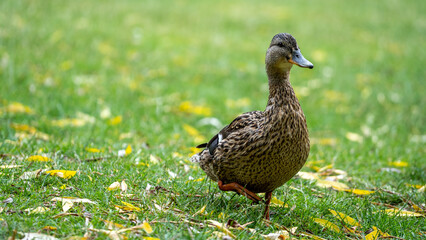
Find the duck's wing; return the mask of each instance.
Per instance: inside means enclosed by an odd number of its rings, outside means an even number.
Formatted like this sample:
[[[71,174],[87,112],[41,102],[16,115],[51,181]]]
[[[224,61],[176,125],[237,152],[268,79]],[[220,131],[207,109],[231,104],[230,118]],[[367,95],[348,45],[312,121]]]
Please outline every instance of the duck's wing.
[[[253,111],[251,112],[243,113],[233,120],[230,124],[226,126],[207,143],[204,143],[197,146],[197,148],[207,148],[212,156],[213,155],[217,147],[221,141],[225,139],[230,135],[235,132],[242,131],[249,131],[258,129],[260,124],[262,123],[263,116],[263,112],[259,111]]]

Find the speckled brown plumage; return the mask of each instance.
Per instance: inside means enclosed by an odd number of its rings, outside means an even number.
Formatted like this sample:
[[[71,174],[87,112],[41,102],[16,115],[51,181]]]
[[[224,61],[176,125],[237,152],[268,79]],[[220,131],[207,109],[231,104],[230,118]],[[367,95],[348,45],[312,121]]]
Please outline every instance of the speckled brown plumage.
[[[289,81],[290,70],[293,64],[303,67],[313,68],[312,64],[301,55],[295,39],[289,34],[277,34],[272,40],[267,52],[265,61],[269,84],[269,97],[265,111],[255,111],[242,114],[235,119],[211,139],[209,143],[200,145],[206,148],[198,154],[194,155],[191,160],[199,162],[200,166],[212,180],[226,184],[231,183],[236,183],[255,193],[269,193],[282,185],[294,176],[303,166],[309,154],[310,147],[306,119],[293,89]]]

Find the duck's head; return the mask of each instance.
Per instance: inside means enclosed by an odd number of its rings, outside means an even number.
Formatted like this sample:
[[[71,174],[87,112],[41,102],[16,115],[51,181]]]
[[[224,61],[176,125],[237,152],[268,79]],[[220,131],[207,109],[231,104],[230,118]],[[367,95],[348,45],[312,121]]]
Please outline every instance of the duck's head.
[[[267,51],[266,57],[265,61],[267,68],[272,68],[276,70],[284,71],[288,71],[291,69],[292,65],[296,65],[300,67],[313,69],[313,64],[306,59],[302,55],[295,39],[293,36],[287,33],[280,33],[274,36]]]

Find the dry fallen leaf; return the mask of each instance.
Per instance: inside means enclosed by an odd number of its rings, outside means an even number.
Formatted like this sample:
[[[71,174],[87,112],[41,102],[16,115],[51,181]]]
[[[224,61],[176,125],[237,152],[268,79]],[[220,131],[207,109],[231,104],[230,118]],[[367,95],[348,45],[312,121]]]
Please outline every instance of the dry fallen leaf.
[[[65,201],[69,201],[75,203],[83,203],[96,204],[98,203],[91,200],[82,198],[68,197],[56,197],[51,200],[52,201],[61,201],[61,202]]]
[[[362,226],[356,220],[351,217],[346,215],[346,214],[340,212],[334,211],[336,210],[329,209],[330,212],[337,218],[344,221],[346,223],[353,226]]]
[[[136,211],[140,212],[141,210],[141,208],[135,206],[129,203],[122,201],[121,202],[123,205],[124,203],[124,206],[116,205],[114,205],[116,208],[121,210],[128,211]]]
[[[226,228],[225,224],[218,222],[214,220],[208,220],[206,221],[210,224],[208,225],[211,226],[215,227],[227,235],[234,239],[236,239],[236,236],[230,231]]]
[[[25,165],[0,165],[0,168],[3,169],[9,169],[22,167]]]
[[[379,238],[380,237],[389,237],[391,236],[387,233],[382,232],[381,230],[374,226],[373,227],[372,226],[373,230],[373,231],[368,234],[365,236],[365,240],[375,240]]]
[[[109,119],[107,123],[112,126],[120,124],[122,121],[122,116],[116,116],[116,117]]]
[[[191,126],[184,123],[183,128],[193,139],[193,142],[203,142],[205,141],[205,137],[200,134],[198,130]]]
[[[190,101],[185,101],[181,103],[178,108],[180,112],[188,113],[205,116],[207,117],[211,115],[211,110],[209,107],[201,106],[197,106],[193,105]]]
[[[418,189],[422,188],[422,187],[426,185],[412,184],[410,184],[406,183],[405,185],[408,187],[412,187]]]
[[[376,192],[374,191],[365,190],[355,189],[345,189],[342,191],[349,192],[350,192],[357,195],[368,195]]]
[[[35,178],[39,176],[40,176],[41,173],[47,170],[48,169],[41,169],[37,170],[28,172],[24,172],[20,177],[20,179],[26,180]]]
[[[31,156],[26,159],[29,161],[42,162],[46,162],[51,161],[53,160],[48,157],[37,155],[33,155],[35,156]]]
[[[363,137],[360,135],[356,133],[348,132],[346,134],[346,138],[351,141],[361,143],[363,142]]]
[[[392,216],[409,217],[424,217],[424,215],[422,214],[410,211],[395,209],[386,209],[378,212],[383,212],[388,215]]]
[[[87,147],[84,149],[88,152],[93,153],[100,153],[101,151],[102,150],[95,148]]]
[[[204,205],[202,208],[192,215],[194,216],[199,215],[203,215],[203,213],[204,213],[207,206],[208,205]]]
[[[11,102],[10,104],[0,109],[0,113],[1,115],[3,111],[7,113],[13,113],[11,114],[21,113],[30,114],[34,114],[34,110],[31,108],[30,107],[18,102]]]
[[[335,232],[340,233],[340,230],[338,226],[331,222],[327,220],[319,218],[313,218],[314,222],[318,223],[318,224]]]
[[[47,171],[44,173],[49,174],[53,176],[56,176],[61,178],[68,179],[69,179],[76,175],[76,171],[68,170],[49,170],[51,171]]]
[[[57,228],[52,226],[46,226],[41,229],[47,231],[52,231],[57,230]]]
[[[100,219],[100,220],[104,222],[106,226],[109,230],[117,229],[121,229],[125,227],[124,225],[113,222],[108,220]]]
[[[150,162],[153,164],[158,164],[159,163],[161,159],[158,157],[151,154],[150,153],[150,157],[148,158],[150,158]]]
[[[68,201],[62,201],[62,208],[64,213],[65,213],[70,209],[72,208],[74,204],[72,203],[74,202]]]
[[[278,199],[275,197],[272,198],[270,203],[274,204],[272,205],[281,206],[286,208],[290,207],[282,201]]]
[[[121,185],[120,182],[115,182],[111,184],[107,189],[110,191],[114,191],[120,189]]]
[[[332,181],[323,180],[319,179],[318,181],[317,179],[316,185],[320,187],[327,188],[332,188],[336,190],[340,190],[349,189],[349,188],[346,184],[338,182]]]
[[[409,166],[408,162],[402,161],[397,161],[393,162],[389,162],[389,165],[396,167],[405,167]]]
[[[48,211],[50,211],[50,209],[46,207],[42,207],[40,206],[36,208],[34,209],[35,208],[30,208],[23,210],[29,213],[30,214],[40,213],[44,213]]]
[[[303,179],[310,180],[315,180],[319,179],[319,178],[316,173],[306,172],[300,171],[302,172],[298,172],[297,175],[299,177]]]

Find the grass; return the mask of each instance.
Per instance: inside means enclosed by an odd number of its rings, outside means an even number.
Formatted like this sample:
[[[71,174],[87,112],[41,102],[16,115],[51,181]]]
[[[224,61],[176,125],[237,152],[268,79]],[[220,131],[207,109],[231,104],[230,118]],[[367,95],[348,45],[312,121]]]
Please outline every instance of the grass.
[[[267,225],[261,219],[262,205],[251,205],[249,201],[232,193],[221,193],[210,180],[192,181],[206,176],[196,165],[187,161],[187,157],[200,138],[207,139],[220,129],[216,126],[202,123],[209,111],[224,126],[240,113],[253,110],[264,110],[268,93],[263,61],[266,49],[272,36],[279,32],[289,32],[295,36],[305,57],[315,64],[314,70],[293,68],[291,79],[307,118],[312,144],[308,165],[302,171],[315,173],[315,168],[332,164],[332,168],[345,170],[349,176],[341,180],[352,188],[375,190],[374,194],[364,196],[317,187],[314,181],[295,178],[275,191],[274,196],[288,204],[289,208],[273,206],[271,219],[276,224],[330,239],[344,238],[346,233],[337,233],[314,222],[313,218],[324,218],[342,226],[327,209],[333,209],[351,216],[361,223],[358,239],[367,234],[374,226],[391,235],[406,239],[417,239],[426,233],[424,217],[390,216],[379,211],[391,206],[413,211],[413,204],[425,210],[425,194],[405,184],[425,185],[425,109],[425,62],[426,5],[421,1],[264,1],[220,1],[213,4],[206,1],[64,1],[0,1],[0,141],[1,165],[19,164],[24,167],[1,170],[0,199],[0,237],[5,238],[13,235],[15,230],[22,233],[39,232],[61,238],[84,236],[106,238],[107,234],[87,231],[88,227],[107,230],[104,219],[130,227],[148,221],[154,230],[149,236],[164,239],[205,239],[213,236],[213,228],[194,225],[195,220],[205,224],[208,219],[224,222],[233,219],[257,231],[230,230],[239,240],[279,231],[275,224]],[[68,211],[76,215],[53,218],[63,211],[60,203],[52,202],[51,198],[68,196],[91,199],[99,204],[77,204]],[[44,174],[29,180],[18,179],[23,173],[40,169],[77,170],[77,175],[68,180]],[[113,205],[123,205],[121,201],[140,207],[135,219],[117,210]],[[118,191],[107,191],[109,184],[126,180],[129,196],[120,196]],[[34,113],[18,113],[9,107],[14,101],[30,107]],[[202,114],[182,111],[182,103],[187,101],[201,108]],[[51,162],[28,162],[27,157],[41,154],[50,158]],[[29,214],[24,209],[48,206],[50,212]],[[119,158],[117,152],[129,145],[133,148],[132,154]],[[74,119],[82,126],[62,125],[54,120]],[[184,128],[185,123],[199,130],[198,136],[191,136]],[[148,236],[144,231],[126,233],[129,238]],[[24,124],[35,128],[37,132],[20,128],[13,124]],[[41,229],[46,226],[57,227],[49,233]],[[88,152],[87,148],[101,149],[99,153]],[[407,165],[397,167],[391,165],[399,161]],[[154,206],[168,206],[169,210],[159,210]],[[203,214],[196,214],[203,206],[207,206]],[[160,159],[156,165],[151,160],[154,156]],[[170,177],[169,171],[178,174],[174,179]],[[47,133],[48,139],[44,139],[39,133]],[[389,173],[386,168],[399,171]]]

